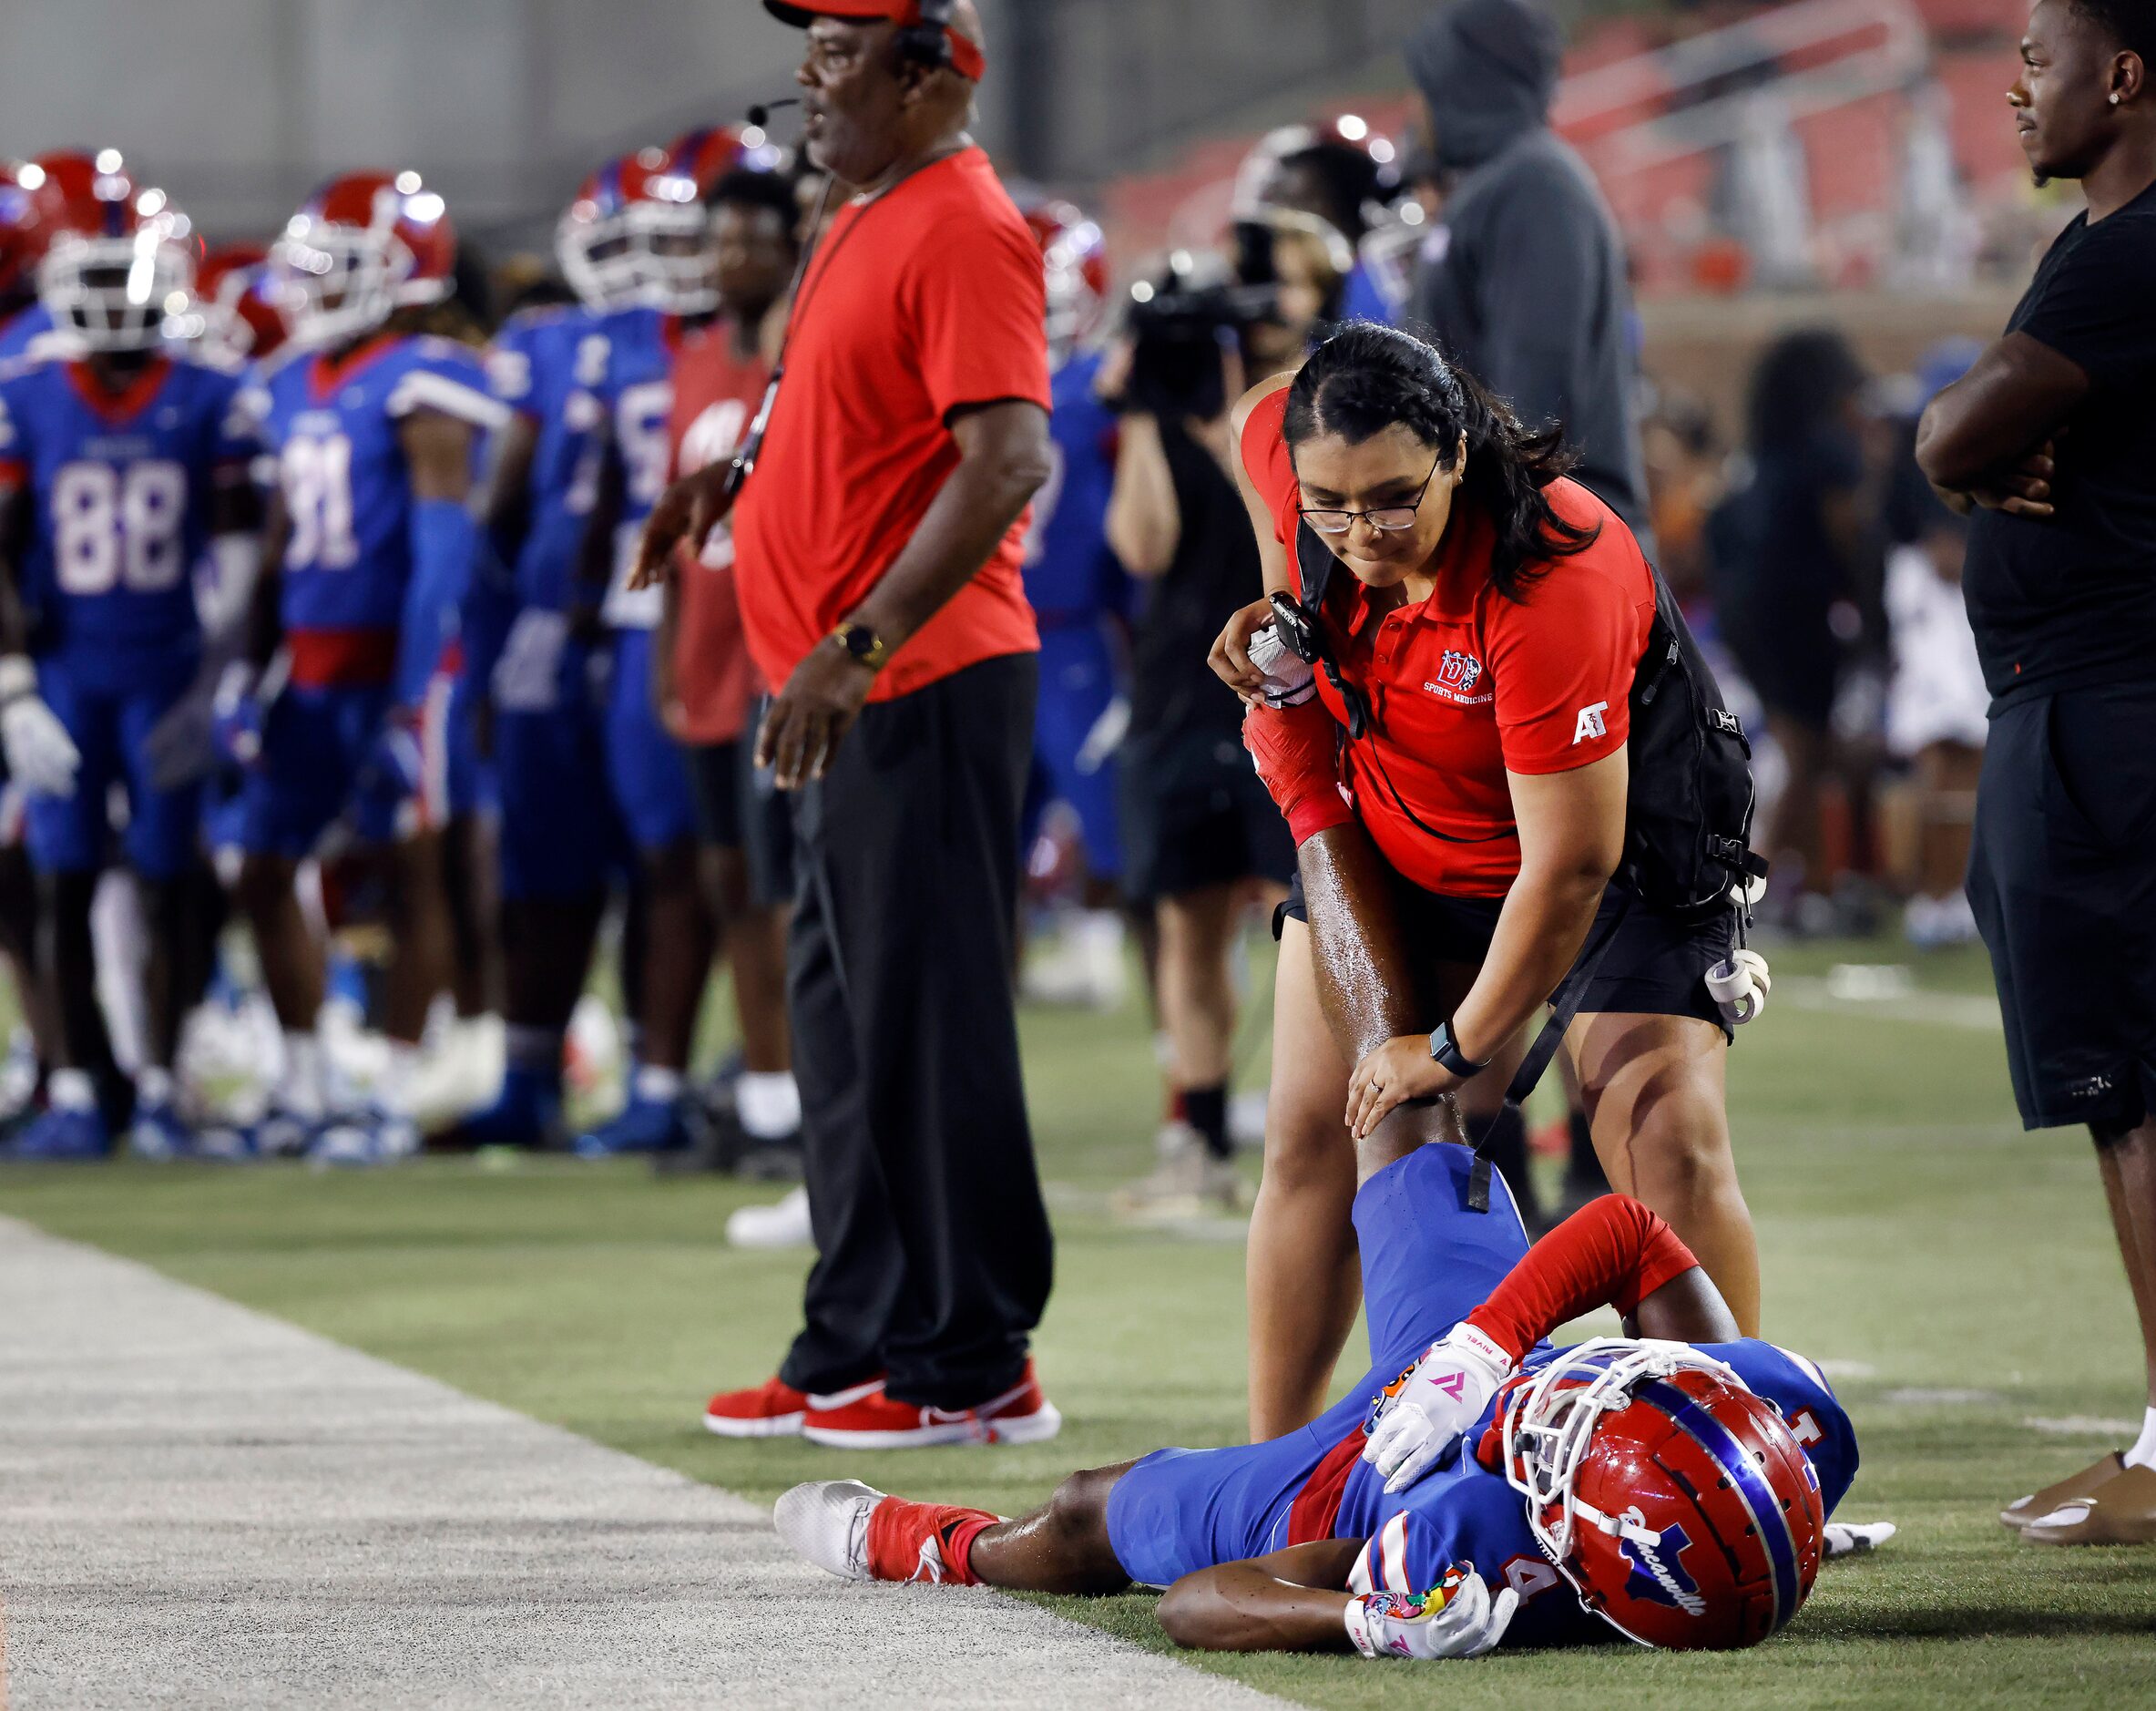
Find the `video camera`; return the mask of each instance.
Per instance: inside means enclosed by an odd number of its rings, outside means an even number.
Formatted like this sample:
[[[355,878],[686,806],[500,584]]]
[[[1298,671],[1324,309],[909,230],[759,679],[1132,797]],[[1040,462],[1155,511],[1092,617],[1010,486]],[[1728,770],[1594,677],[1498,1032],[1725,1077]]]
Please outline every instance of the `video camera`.
[[[1232,272],[1178,251],[1159,279],[1133,286],[1126,323],[1135,343],[1126,401],[1128,407],[1157,415],[1213,419],[1226,408],[1221,354],[1239,344],[1247,327],[1278,318],[1279,294],[1273,272],[1269,232],[1260,225],[1254,232],[1244,230],[1252,222],[1239,222],[1235,231],[1236,265]]]

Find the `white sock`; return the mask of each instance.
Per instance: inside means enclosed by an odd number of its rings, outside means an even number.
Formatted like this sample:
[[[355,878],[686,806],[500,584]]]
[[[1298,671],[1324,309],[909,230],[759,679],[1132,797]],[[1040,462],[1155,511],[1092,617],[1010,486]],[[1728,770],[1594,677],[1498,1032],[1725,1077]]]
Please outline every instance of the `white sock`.
[[[2156,1470],[2156,1405],[2146,1409],[2140,1436],[2134,1445],[2124,1453],[2122,1460],[2126,1465]]]
[[[412,1089],[417,1074],[422,1050],[418,1045],[393,1040],[387,1042],[388,1048],[385,1067],[377,1089],[376,1102],[386,1115],[409,1118],[413,1111]]]
[[[136,1086],[138,1104],[154,1108],[169,1106],[173,1102],[175,1091],[174,1077],[169,1069],[156,1065],[145,1065],[136,1076]]]
[[[276,1095],[276,1104],[304,1121],[319,1121],[324,1114],[324,1063],[319,1041],[312,1030],[288,1030],[283,1034],[284,1063]]]
[[[637,1068],[632,1083],[634,1100],[647,1103],[670,1103],[679,1097],[682,1090],[683,1079],[681,1071],[655,1065],[642,1064]]]
[[[61,1069],[53,1071],[47,1081],[47,1102],[56,1111],[86,1112],[96,1109],[95,1085],[87,1072],[75,1069]]]
[[[742,1072],[735,1086],[736,1111],[743,1131],[754,1139],[771,1141],[787,1137],[800,1128],[802,1110],[798,1086],[792,1072]]]

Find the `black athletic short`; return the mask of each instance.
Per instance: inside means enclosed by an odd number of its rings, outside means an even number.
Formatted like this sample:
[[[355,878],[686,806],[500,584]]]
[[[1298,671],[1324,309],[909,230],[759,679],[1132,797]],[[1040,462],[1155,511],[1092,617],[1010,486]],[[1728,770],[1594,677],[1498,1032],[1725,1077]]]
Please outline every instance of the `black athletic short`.
[[[1992,716],[1979,786],[1967,889],[1994,966],[2013,1088],[2026,1128],[2079,1123],[2118,1131],[2139,1125],[2156,1101],[2156,686],[2120,684],[2072,689],[2008,703]]]
[[[1732,1030],[1704,985],[1707,970],[1730,956],[1733,946],[1734,914],[1723,910],[1695,925],[1656,913],[1613,885],[1606,894],[1582,954],[1602,943],[1614,916],[1624,911],[1578,1008],[1582,1012],[1688,1016],[1712,1022],[1730,1037]],[[1401,924],[1416,962],[1446,961],[1478,966],[1486,959],[1504,900],[1497,898],[1445,896],[1426,891],[1395,874],[1395,886]],[[1287,899],[1275,913],[1275,937],[1285,917],[1308,922],[1299,875]],[[1557,995],[1562,997],[1574,978],[1569,975]]]
[[[1126,895],[1138,903],[1255,877],[1287,883],[1295,872],[1293,838],[1237,735],[1199,731],[1129,737],[1116,755],[1126,867]]]
[[[741,849],[749,862],[752,901],[767,908],[790,901],[792,894],[792,838],[789,804],[766,776],[759,777],[751,763],[753,718],[742,737],[732,743],[684,745],[695,804],[700,843],[721,849]]]

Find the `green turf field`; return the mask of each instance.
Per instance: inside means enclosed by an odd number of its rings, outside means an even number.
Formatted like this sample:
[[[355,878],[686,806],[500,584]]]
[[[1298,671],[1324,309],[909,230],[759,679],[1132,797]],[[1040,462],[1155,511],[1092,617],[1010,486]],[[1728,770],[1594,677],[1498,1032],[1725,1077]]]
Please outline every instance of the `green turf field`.
[[[1773,1008],[1742,1040],[1730,1071],[1742,1165],[1763,1244],[1769,1336],[1827,1363],[1859,1426],[1865,1467],[1843,1514],[1897,1521],[1903,1532],[1879,1557],[1829,1568],[1793,1631],[1757,1653],[1722,1657],[1609,1654],[1507,1656],[1444,1672],[1345,1659],[1210,1659],[1204,1665],[1317,1707],[1494,1705],[1528,1691],[1591,1694],[1597,1706],[2122,1705],[2156,1694],[2156,1552],[2057,1552],[2020,1546],[1993,1519],[1999,1504],[2094,1459],[2141,1410],[2138,1347],[2086,1141],[2068,1131],[2027,1138],[2014,1120],[1981,960],[1957,954],[1919,962],[1916,991],[1831,967],[1907,959],[1884,944],[1780,953]],[[1137,1018],[1031,1014],[1026,1023],[1032,1106],[1060,1233],[1058,1291],[1037,1343],[1043,1375],[1069,1422],[1060,1441],[1039,1448],[861,1455],[843,1467],[804,1445],[726,1445],[703,1434],[697,1419],[708,1390],[766,1377],[792,1327],[803,1260],[730,1253],[717,1240],[723,1214],[751,1195],[721,1183],[656,1181],[639,1168],[546,1162],[503,1173],[457,1162],[332,1179],[293,1169],[14,1171],[0,1177],[0,1210],[113,1250],[485,1397],[762,1500],[799,1479],[843,1471],[899,1491],[1015,1510],[1044,1496],[1060,1473],[1170,1443],[1232,1441],[1241,1431],[1241,1249],[1231,1228],[1184,1239],[1119,1230],[1104,1216],[1105,1190],[1146,1166],[1156,1098],[1149,1046]],[[1145,1598],[1061,1606],[1148,1646],[1165,1646]]]

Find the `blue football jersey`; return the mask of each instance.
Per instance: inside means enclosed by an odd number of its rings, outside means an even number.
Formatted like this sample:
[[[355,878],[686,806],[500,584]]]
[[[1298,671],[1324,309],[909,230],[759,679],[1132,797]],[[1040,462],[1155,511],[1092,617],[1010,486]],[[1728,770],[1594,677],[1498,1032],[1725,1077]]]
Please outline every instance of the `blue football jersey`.
[[[286,630],[397,630],[411,569],[411,481],[399,432],[405,417],[431,409],[490,431],[506,423],[507,412],[490,392],[480,353],[458,343],[433,337],[392,335],[375,339],[335,362],[322,353],[281,353],[250,379],[242,401],[275,465],[290,527],[281,577],[281,613]]]
[[[158,358],[122,395],[105,393],[83,364],[46,355],[0,369],[0,466],[10,466],[34,506],[31,547],[22,571],[25,593],[36,620],[39,651],[158,650],[194,644],[199,630],[191,572],[207,548],[216,479],[221,466],[245,466],[255,447],[235,403],[239,375],[188,354]]]
[[[1051,382],[1051,476],[1035,498],[1023,569],[1026,595],[1044,625],[1088,621],[1106,612],[1127,611],[1129,579],[1106,542],[1106,517],[1115,476],[1116,416],[1095,394],[1094,385],[1102,357],[1096,352],[1077,354],[1058,370]]]
[[[1511,1584],[1522,1599],[1506,1638],[1507,1645],[1548,1645],[1609,1640],[1615,1631],[1587,1611],[1545,1556],[1526,1522],[1525,1500],[1499,1475],[1482,1467],[1472,1451],[1495,1414],[1496,1403],[1466,1438],[1463,1454],[1398,1494],[1386,1494],[1374,1466],[1358,1460],[1348,1476],[1333,1536],[1368,1540],[1351,1576],[1351,1590],[1425,1593],[1455,1564],[1470,1561],[1496,1591]],[[1747,1386],[1780,1410],[1813,1466],[1825,1512],[1831,1517],[1855,1475],[1858,1457],[1853,1426],[1824,1377],[1814,1364],[1766,1342],[1749,1340],[1699,1346],[1702,1352],[1732,1367]],[[1526,1368],[1537,1371],[1557,1356],[1546,1348],[1529,1356]]]
[[[513,571],[518,606],[561,611],[569,605],[584,530],[594,502],[604,446],[604,407],[594,389],[606,376],[609,341],[598,315],[566,305],[522,312],[504,323],[487,354],[486,368],[495,396],[513,412],[529,417],[537,428],[529,476],[528,526]]]
[[[604,622],[618,628],[648,629],[656,626],[663,610],[663,590],[658,587],[631,591],[626,585],[645,520],[669,484],[671,468],[670,419],[673,393],[671,377],[679,323],[656,309],[638,307],[613,312],[602,322],[608,343],[605,375],[597,388],[607,421],[611,456],[619,461],[624,499],[616,523],[613,572],[601,613]]]
[[[47,336],[56,333],[49,312],[42,302],[35,302],[0,323],[0,362],[11,362],[29,356],[46,353],[40,346],[48,346],[55,342]]]

